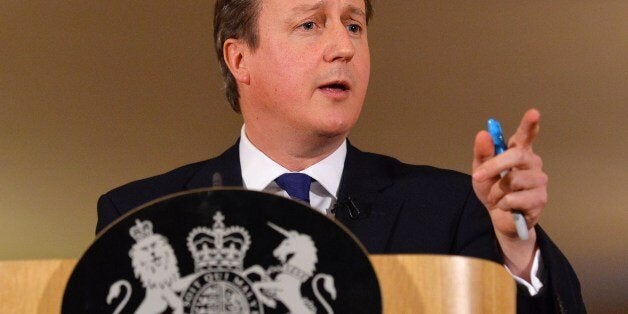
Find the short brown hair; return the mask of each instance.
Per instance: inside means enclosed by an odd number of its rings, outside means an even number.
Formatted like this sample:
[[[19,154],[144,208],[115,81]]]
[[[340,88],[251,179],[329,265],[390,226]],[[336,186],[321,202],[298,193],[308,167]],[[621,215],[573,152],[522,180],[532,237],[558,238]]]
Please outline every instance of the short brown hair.
[[[227,66],[223,56],[223,49],[224,43],[228,38],[243,39],[251,49],[257,48],[258,42],[258,33],[257,22],[260,9],[260,0],[217,0],[215,6],[213,23],[215,47],[224,81],[227,99],[234,111],[240,112],[239,94],[236,82],[234,77]],[[365,0],[366,14],[367,25],[370,20],[373,12],[370,0]]]

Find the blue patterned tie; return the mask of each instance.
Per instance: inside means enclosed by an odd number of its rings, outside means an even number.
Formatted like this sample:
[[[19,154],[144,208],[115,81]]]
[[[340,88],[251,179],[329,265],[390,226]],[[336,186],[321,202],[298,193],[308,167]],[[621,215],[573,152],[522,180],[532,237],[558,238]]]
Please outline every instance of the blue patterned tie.
[[[310,186],[312,181],[311,177],[305,174],[301,173],[286,173],[276,178],[275,181],[283,190],[287,192],[290,197],[297,199],[309,205],[310,202],[309,197]]]

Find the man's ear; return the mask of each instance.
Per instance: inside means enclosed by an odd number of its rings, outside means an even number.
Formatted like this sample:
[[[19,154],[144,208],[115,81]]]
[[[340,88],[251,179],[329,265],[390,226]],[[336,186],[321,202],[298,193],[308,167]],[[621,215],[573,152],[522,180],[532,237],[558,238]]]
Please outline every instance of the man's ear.
[[[223,49],[223,57],[230,71],[237,82],[244,84],[250,84],[250,74],[247,65],[249,48],[247,44],[241,40],[230,38],[224,42]]]

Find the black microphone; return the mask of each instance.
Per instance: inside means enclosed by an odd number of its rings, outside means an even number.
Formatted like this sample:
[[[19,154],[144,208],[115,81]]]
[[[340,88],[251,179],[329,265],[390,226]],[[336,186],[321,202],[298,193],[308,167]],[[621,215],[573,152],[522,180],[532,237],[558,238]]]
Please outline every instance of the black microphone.
[[[351,220],[355,220],[359,219],[362,213],[358,207],[357,206],[353,198],[349,197],[348,197],[344,200],[340,200],[332,207],[331,212],[332,214],[336,214],[337,210],[342,210],[346,211]]]
[[[222,182],[223,182],[221,174],[219,172],[215,172],[212,177],[212,187],[219,187],[223,185]]]

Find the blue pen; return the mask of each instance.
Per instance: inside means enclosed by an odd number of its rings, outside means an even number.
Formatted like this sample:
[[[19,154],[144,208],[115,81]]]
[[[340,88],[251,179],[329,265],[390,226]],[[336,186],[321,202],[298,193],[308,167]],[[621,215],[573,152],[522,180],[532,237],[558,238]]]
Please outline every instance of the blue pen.
[[[488,132],[490,133],[494,146],[495,155],[498,155],[506,151],[507,147],[504,140],[503,135],[502,129],[500,123],[496,120],[492,118],[488,120],[487,125]],[[527,240],[529,237],[528,231],[525,219],[523,215],[520,211],[513,209],[513,215],[514,221],[518,235],[521,240]],[[508,172],[508,170],[501,172],[499,176],[504,177]]]

